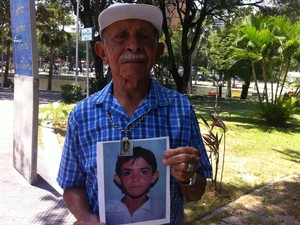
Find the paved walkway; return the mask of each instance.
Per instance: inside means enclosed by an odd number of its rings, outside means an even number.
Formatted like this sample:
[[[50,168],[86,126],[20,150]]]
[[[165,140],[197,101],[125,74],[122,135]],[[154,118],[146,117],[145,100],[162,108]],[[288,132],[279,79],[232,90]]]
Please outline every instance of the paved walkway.
[[[61,196],[62,191],[58,186],[55,181],[60,155],[57,148],[55,154],[51,154],[44,149],[38,149],[38,182],[34,185],[29,185],[21,175],[13,168],[12,161],[13,139],[13,93],[9,90],[3,88],[0,92],[0,179],[0,225],[59,225],[65,225],[72,224],[75,220],[66,207]],[[39,92],[40,104],[46,104],[57,100],[60,96],[56,93]]]

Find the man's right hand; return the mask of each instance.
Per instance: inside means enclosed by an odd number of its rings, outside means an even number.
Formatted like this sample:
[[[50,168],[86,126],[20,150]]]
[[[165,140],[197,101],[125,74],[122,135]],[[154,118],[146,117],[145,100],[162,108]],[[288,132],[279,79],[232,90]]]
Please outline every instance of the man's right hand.
[[[91,213],[90,207],[86,192],[84,188],[80,187],[73,187],[65,190],[64,189],[63,198],[67,206],[71,212],[75,217],[78,220],[72,224],[77,225],[104,225],[106,224],[100,223],[99,218],[95,215]]]
[[[105,225],[104,223],[100,223],[100,222],[97,216],[91,214],[90,216],[83,218],[82,218],[74,223],[73,225]]]

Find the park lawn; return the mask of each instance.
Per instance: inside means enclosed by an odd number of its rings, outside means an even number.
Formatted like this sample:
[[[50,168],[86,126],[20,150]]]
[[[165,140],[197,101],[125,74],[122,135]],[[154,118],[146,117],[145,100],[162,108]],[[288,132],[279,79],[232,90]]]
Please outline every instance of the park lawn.
[[[201,201],[195,202],[187,202],[185,206],[186,224],[206,224],[200,221],[204,216],[209,214],[218,208],[278,178],[294,174],[298,174],[300,170],[300,112],[296,115],[287,128],[278,128],[265,126],[258,118],[259,107],[257,102],[232,99],[218,99],[217,110],[221,118],[227,127],[226,138],[226,150],[222,185],[220,190],[214,191],[211,180],[208,180],[207,190]],[[62,104],[56,108],[51,105],[40,110],[40,113],[47,117],[52,122],[58,137],[59,143],[63,144],[66,129],[67,119],[65,112],[70,112],[74,105],[66,105]],[[189,97],[196,109],[202,134],[208,131],[199,115],[204,117],[209,121],[211,117],[207,116],[207,112],[212,112],[215,105],[215,98],[201,97]],[[49,110],[53,114],[56,119],[49,115]]]
[[[61,147],[62,149],[63,145],[67,127],[68,116],[71,111],[75,105],[76,104],[67,104],[61,103],[59,104],[55,103],[53,104],[49,104],[45,106],[39,108],[39,134],[40,134],[38,138],[39,144],[42,148],[43,146],[43,139],[41,127],[46,125],[48,126],[52,126],[56,135],[58,140]]]
[[[221,190],[215,191],[209,179],[207,190],[201,201],[197,202],[187,202],[185,208],[186,220],[186,224],[200,224],[201,218],[222,206],[278,178],[294,174],[299,174],[300,168],[300,147],[299,143],[300,137],[300,115],[297,114],[288,128],[277,128],[265,126],[257,119],[258,104],[250,101],[218,99],[218,111],[220,117],[227,126],[226,139],[226,149],[223,179]],[[197,109],[196,112],[198,116],[202,115],[208,120],[210,119],[206,115],[207,112],[213,112],[212,108],[215,103],[215,99],[207,98],[190,98]],[[203,134],[207,131],[201,119],[199,119],[201,129]],[[223,152],[223,147],[220,151]]]

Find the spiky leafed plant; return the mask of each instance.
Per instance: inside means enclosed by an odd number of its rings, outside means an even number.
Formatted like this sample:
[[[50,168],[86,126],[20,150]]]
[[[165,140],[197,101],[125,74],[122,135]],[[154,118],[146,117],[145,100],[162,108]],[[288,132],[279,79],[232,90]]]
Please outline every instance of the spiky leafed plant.
[[[215,108],[215,113],[209,113],[209,115],[212,120],[212,124],[209,124],[205,118],[201,116],[201,118],[208,130],[208,133],[202,135],[204,142],[209,149],[209,156],[211,160],[211,164],[213,165],[213,159],[214,157],[215,164],[213,167],[213,175],[212,180],[215,190],[217,190],[217,184],[219,167],[220,155],[220,146],[222,142],[222,138],[224,137],[223,142],[223,157],[221,171],[220,183],[219,190],[221,190],[224,168],[225,160],[226,138],[226,126],[222,120],[221,120],[216,112],[216,106]],[[221,133],[220,137],[218,131],[214,132],[213,129],[215,127],[219,127],[222,131],[222,135]]]

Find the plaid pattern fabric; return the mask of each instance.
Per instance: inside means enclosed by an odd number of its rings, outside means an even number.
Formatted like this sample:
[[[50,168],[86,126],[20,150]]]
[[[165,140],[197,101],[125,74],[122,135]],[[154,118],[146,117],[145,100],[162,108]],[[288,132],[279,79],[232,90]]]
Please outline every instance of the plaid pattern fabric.
[[[121,140],[124,134],[114,127],[106,115],[106,110],[110,113],[112,121],[123,129],[127,129],[131,124],[135,124],[142,115],[147,113],[146,117],[140,123],[137,127],[127,134],[130,139],[152,138],[169,136],[170,144],[170,148],[174,148],[182,146],[192,146],[198,149],[201,161],[197,170],[209,179],[211,176],[211,166],[208,159],[201,136],[197,119],[193,107],[185,96],[160,86],[153,78],[152,80],[149,95],[143,100],[133,116],[129,118],[124,110],[112,94],[112,81],[101,91],[85,99],[75,106],[70,115],[66,137],[57,181],[62,188],[65,189],[76,186],[81,186],[86,188],[88,197],[94,213],[99,214],[98,206],[97,181],[96,143],[100,141],[106,141]],[[175,180],[171,176],[171,224],[183,224],[184,217],[183,210],[183,199],[180,192],[179,187]]]

